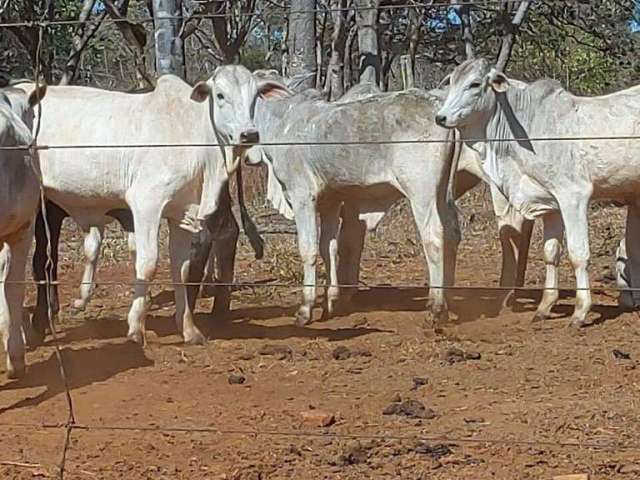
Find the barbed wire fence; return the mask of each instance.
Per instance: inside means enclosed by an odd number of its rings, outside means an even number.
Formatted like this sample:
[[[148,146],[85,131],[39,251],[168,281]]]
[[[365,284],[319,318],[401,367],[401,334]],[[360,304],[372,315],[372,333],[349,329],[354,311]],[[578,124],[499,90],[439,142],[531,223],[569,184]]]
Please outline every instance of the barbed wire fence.
[[[329,438],[338,439],[411,441],[520,446],[541,446],[565,448],[626,450],[640,452],[640,443],[556,441],[533,439],[474,438],[445,435],[355,434],[320,431],[227,428],[223,426],[168,426],[88,424],[77,422],[71,390],[65,365],[63,351],[60,347],[53,319],[54,316],[49,287],[62,285],[75,286],[90,283],[54,281],[49,277],[49,268],[53,263],[50,233],[47,228],[47,256],[46,279],[42,281],[3,282],[46,285],[47,314],[56,360],[66,402],[66,421],[59,423],[0,423],[0,428],[19,428],[64,431],[57,471],[58,479],[64,480],[73,431],[115,431],[173,433],[199,433],[229,436]],[[366,286],[370,288],[391,289],[405,288],[424,289],[503,291],[590,290],[596,292],[621,291],[640,291],[640,288],[626,288],[603,286],[589,288],[525,286],[467,285],[381,284]],[[0,146],[0,150],[29,150],[33,156],[42,150],[97,149],[204,148],[221,146],[215,143],[186,144],[38,145],[38,139],[42,105],[38,109],[38,127],[34,133],[33,143],[28,146]],[[221,286],[237,288],[302,288],[308,286],[324,288],[329,284],[318,283],[312,284],[284,282],[190,282],[154,281],[148,285],[165,286]],[[422,139],[417,140],[330,142],[276,142],[260,144],[266,146],[319,146],[323,145],[344,146],[396,144],[434,144],[452,142],[444,139]],[[478,139],[483,142],[546,141],[621,141],[640,140],[640,135],[625,136],[596,136],[550,137],[511,139],[498,138]],[[39,27],[37,55],[39,61],[44,29],[52,26],[85,23],[78,20],[47,20],[43,17],[39,20],[11,23],[0,23],[0,27]],[[412,7],[451,7],[451,2],[434,2],[428,4],[415,2],[411,4],[379,6],[375,9],[392,9]],[[92,285],[116,285],[135,286],[133,281],[94,281]],[[505,5],[505,0],[467,1],[473,5]],[[33,465],[0,460],[0,465],[29,468]],[[46,227],[47,223],[44,189],[41,182],[41,205]],[[226,17],[230,14],[195,15],[189,18],[205,18]],[[34,66],[36,85],[39,81],[40,64],[37,60]],[[363,284],[339,284],[340,288],[357,288]],[[135,20],[141,22],[152,22],[154,18],[145,18]],[[325,12],[337,9],[322,9],[317,11]],[[516,4],[522,0],[506,0]],[[116,22],[129,19],[109,19]],[[349,7],[361,10],[368,8]]]

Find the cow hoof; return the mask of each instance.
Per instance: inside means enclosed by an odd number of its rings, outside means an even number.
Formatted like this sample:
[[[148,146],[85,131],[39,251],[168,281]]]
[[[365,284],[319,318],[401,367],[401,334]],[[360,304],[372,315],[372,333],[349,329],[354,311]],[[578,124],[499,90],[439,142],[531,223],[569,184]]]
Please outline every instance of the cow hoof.
[[[199,331],[195,331],[184,335],[184,343],[187,345],[206,345],[207,341],[206,337]]]
[[[435,310],[427,310],[425,314],[425,318],[424,323],[426,329],[435,330],[439,329],[442,325],[448,321],[448,311],[445,309],[439,309]]]
[[[35,349],[35,348],[43,345],[46,336],[44,331],[40,331],[32,326],[27,326],[25,325],[24,329],[26,345],[31,349]]]
[[[579,329],[585,328],[593,325],[594,324],[593,320],[591,320],[587,318],[578,318],[572,317],[571,322],[570,320],[569,326],[570,328]]]
[[[632,295],[627,295],[621,294],[618,299],[618,308],[624,312],[634,312],[640,310],[640,305],[636,304],[631,296]]]
[[[75,299],[72,304],[70,309],[72,313],[76,314],[79,313],[84,312],[86,309],[87,303],[81,299]]]
[[[7,378],[11,380],[15,380],[20,379],[25,377],[26,369],[24,363],[20,362],[13,362],[13,366],[7,369]]]
[[[539,323],[543,322],[549,318],[548,315],[545,314],[540,312],[536,312],[532,318],[531,321],[531,323]]]
[[[143,345],[144,343],[144,336],[142,332],[140,331],[135,331],[133,332],[132,332],[127,335],[127,339],[132,342],[139,345]]]
[[[296,315],[295,320],[295,324],[300,327],[308,325],[311,321],[310,315],[307,315],[302,312],[299,311]]]

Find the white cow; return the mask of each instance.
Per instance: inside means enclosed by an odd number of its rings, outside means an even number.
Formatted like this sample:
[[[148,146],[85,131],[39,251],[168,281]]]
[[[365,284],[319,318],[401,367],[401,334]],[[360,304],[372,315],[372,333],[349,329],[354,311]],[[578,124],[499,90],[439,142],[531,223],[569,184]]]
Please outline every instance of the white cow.
[[[7,375],[11,378],[23,377],[25,370],[25,349],[22,328],[25,270],[28,253],[31,245],[33,232],[33,222],[40,198],[39,176],[39,165],[37,155],[33,155],[26,149],[21,150],[0,150],[0,249],[0,273],[2,280],[2,293],[0,297],[0,332],[6,353]],[[19,88],[9,88],[0,90],[0,146],[4,147],[27,146],[32,144],[33,139],[29,126],[33,120],[33,108],[45,94],[47,87],[39,87],[29,94]]]
[[[313,307],[316,301],[316,261],[318,246],[328,272],[329,282],[326,313],[332,314],[339,294],[338,247],[339,211],[347,211],[350,218],[365,214],[378,218],[403,195],[410,201],[429,267],[430,313],[434,321],[445,319],[448,313],[443,289],[438,287],[453,284],[456,251],[459,235],[455,210],[451,199],[445,198],[450,177],[450,163],[442,158],[440,144],[407,143],[394,145],[379,143],[386,140],[439,139],[445,134],[428,116],[435,111],[437,99],[424,92],[414,90],[374,95],[353,94],[350,99],[332,104],[314,97],[313,93],[305,92],[279,101],[259,102],[256,107],[256,123],[264,142],[373,142],[362,145],[261,146],[262,156],[255,150],[250,153],[251,161],[265,161],[269,172],[268,196],[282,214],[295,218],[300,252],[304,265],[303,301],[295,318],[299,325],[311,321]],[[316,213],[320,214],[320,239],[317,234]]]
[[[52,145],[76,145],[74,149],[50,149],[42,153],[45,196],[66,211],[85,232],[103,228],[106,214],[115,209],[129,209],[133,216],[136,256],[136,282],[133,302],[128,317],[128,338],[138,343],[144,342],[148,284],[154,277],[158,258],[158,232],[161,217],[169,221],[172,280],[176,283],[188,281],[189,259],[193,231],[201,228],[199,223],[216,212],[228,186],[229,175],[236,170],[240,156],[260,139],[252,118],[256,96],[267,97],[286,87],[272,81],[258,81],[242,66],[222,66],[205,82],[200,82],[193,88],[177,77],[168,74],[160,78],[154,91],[148,93],[130,94],[83,87],[64,86],[52,87],[42,106],[41,143]],[[201,343],[206,340],[195,325],[184,285],[175,285],[176,323],[186,343]],[[158,149],[152,145],[173,144],[216,144],[224,147],[184,146]],[[92,145],[114,145],[106,148],[82,147]],[[135,149],[116,145],[141,145]]]
[[[638,230],[633,226],[640,218],[640,143],[636,140],[620,140],[536,141],[540,137],[576,137],[631,136],[640,134],[640,86],[603,96],[590,98],[573,96],[554,81],[546,80],[512,87],[508,78],[491,67],[485,59],[466,61],[452,72],[447,99],[435,118],[438,123],[448,128],[457,128],[463,140],[482,154],[484,172],[490,180],[509,200],[512,206],[530,220],[542,215],[544,223],[544,257],[547,268],[544,296],[534,319],[546,319],[558,297],[557,269],[564,230],[570,260],[574,269],[578,288],[576,305],[571,324],[578,326],[590,324],[587,315],[592,305],[587,267],[590,258],[587,216],[588,204],[591,199],[608,199],[629,205],[626,238],[629,270],[632,277],[640,276],[638,242],[630,236]],[[493,138],[513,141],[485,142]],[[638,278],[632,278],[631,284],[638,285]]]

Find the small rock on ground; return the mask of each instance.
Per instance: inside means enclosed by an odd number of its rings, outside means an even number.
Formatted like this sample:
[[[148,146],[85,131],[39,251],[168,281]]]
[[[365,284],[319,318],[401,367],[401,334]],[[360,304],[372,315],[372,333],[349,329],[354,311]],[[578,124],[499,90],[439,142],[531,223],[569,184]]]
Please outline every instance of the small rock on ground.
[[[415,446],[414,451],[417,453],[427,455],[434,460],[438,460],[443,457],[450,455],[453,453],[449,445],[440,443],[438,444],[431,444],[424,442],[420,442]]]
[[[354,357],[371,357],[372,355],[370,351],[362,349],[352,350],[345,346],[337,346],[332,352],[332,358],[336,360],[343,360]]]
[[[332,425],[335,421],[335,417],[333,414],[320,410],[301,411],[300,414],[304,422],[316,426],[323,427],[327,427]]]
[[[410,399],[399,403],[392,403],[383,410],[383,415],[393,415],[404,416],[409,418],[432,419],[436,417],[436,412],[427,407],[419,401]]]
[[[481,359],[481,355],[479,352],[471,351],[465,351],[459,348],[455,347],[451,347],[446,351],[444,355],[444,359],[447,363],[452,364],[469,360],[477,360]]]
[[[236,384],[240,385],[245,383],[246,381],[246,377],[244,376],[245,375],[233,373],[229,375],[228,379],[228,383],[234,385],[232,384]]]
[[[290,347],[286,345],[272,344],[265,344],[258,350],[258,354],[265,356],[273,356],[280,360],[288,359],[292,357],[293,351]]]

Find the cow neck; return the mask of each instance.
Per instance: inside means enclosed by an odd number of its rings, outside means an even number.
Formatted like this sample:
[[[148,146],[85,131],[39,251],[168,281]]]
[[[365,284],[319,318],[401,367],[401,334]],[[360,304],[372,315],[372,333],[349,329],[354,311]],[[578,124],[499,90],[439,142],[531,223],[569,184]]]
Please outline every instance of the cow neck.
[[[229,175],[229,166],[227,161],[233,152],[226,151],[230,148],[228,138],[217,129],[214,114],[213,101],[210,96],[207,102],[207,115],[216,140],[220,154],[220,157],[215,156],[204,163],[202,191],[197,216],[198,220],[203,221],[206,217],[211,215],[218,209],[221,191],[228,183]],[[223,173],[219,167],[218,163],[221,159],[226,174],[226,178],[220,178],[219,173]]]

